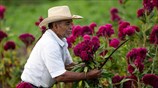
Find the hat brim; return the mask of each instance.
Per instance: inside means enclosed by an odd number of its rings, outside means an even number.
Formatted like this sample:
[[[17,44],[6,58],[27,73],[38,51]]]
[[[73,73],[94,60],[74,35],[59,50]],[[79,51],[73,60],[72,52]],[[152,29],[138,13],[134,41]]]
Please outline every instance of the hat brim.
[[[46,26],[48,25],[48,23],[54,22],[62,20],[73,19],[82,19],[84,17],[77,15],[73,15],[72,17],[58,16],[52,17],[48,17],[41,21],[41,24],[40,22],[39,27]]]

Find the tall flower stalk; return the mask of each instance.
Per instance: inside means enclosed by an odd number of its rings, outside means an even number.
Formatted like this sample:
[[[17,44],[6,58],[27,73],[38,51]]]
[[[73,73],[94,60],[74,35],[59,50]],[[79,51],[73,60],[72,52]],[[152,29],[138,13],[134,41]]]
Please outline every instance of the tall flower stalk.
[[[158,56],[158,45],[156,45],[156,49],[155,56],[154,55],[152,65],[151,72],[153,75],[155,68],[155,63]]]
[[[114,50],[112,52],[106,59],[105,57],[105,62],[104,60],[103,64],[100,65],[99,69],[103,69],[102,68],[110,58],[123,44],[124,44],[129,40],[127,40],[122,43]]]

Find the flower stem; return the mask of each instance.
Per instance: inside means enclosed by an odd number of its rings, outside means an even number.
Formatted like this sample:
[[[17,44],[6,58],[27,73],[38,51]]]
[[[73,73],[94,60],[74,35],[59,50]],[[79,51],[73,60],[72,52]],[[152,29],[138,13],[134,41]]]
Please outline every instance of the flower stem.
[[[122,43],[114,50],[113,51],[107,58],[106,57],[104,63],[102,64],[101,65],[98,69],[101,69],[106,63],[109,59],[121,46],[129,40],[126,40]]]
[[[156,53],[153,59],[152,68],[151,73],[154,73],[154,71],[155,65],[154,67],[156,58],[158,51],[157,53],[158,49],[158,46],[156,46]]]
[[[137,74],[138,80],[138,88],[142,88],[141,85],[140,79],[138,75]]]
[[[143,35],[143,47],[145,47],[146,43],[146,34],[145,33],[147,29],[147,24],[146,23],[142,26],[144,26]]]
[[[2,52],[3,54],[2,49],[2,44],[0,42],[0,59],[2,59]]]
[[[105,38],[107,42],[107,47],[109,47],[109,39],[110,38],[106,37]]]
[[[14,51],[10,50],[10,58],[13,64],[14,64],[13,56],[13,52]]]

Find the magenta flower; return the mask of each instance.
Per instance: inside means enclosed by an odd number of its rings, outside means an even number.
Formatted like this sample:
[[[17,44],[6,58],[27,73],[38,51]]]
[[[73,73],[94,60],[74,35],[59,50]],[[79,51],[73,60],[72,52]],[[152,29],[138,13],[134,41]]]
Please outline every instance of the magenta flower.
[[[92,44],[96,45],[94,44],[99,43],[100,43],[99,38],[97,36],[93,36],[92,39]]]
[[[125,28],[124,27],[123,33],[126,35],[131,36],[135,34],[135,29],[133,27],[129,26]]]
[[[120,43],[121,42],[117,39],[115,38],[111,40],[109,45],[112,47],[117,48]]]
[[[138,66],[143,62],[143,59],[141,57],[137,56],[137,57],[134,61],[135,66],[139,67]]]
[[[121,19],[118,14],[118,9],[116,8],[111,8],[110,12],[111,14],[111,20],[114,21],[120,21]]]
[[[126,36],[126,35],[131,36],[135,34],[135,31],[139,32],[141,30],[136,26],[130,26],[130,23],[129,22],[121,21],[119,24],[118,35],[119,39],[124,40]]]
[[[71,43],[74,43],[76,38],[75,36],[71,35],[69,37]]]
[[[157,76],[153,74],[145,74],[142,78],[142,80],[144,84],[153,86],[153,88],[158,88],[158,76]]]
[[[40,22],[35,22],[35,25],[38,26],[39,26]]]
[[[38,21],[35,22],[35,25],[38,26],[39,26],[39,25],[43,19],[43,17],[41,15],[38,20]],[[47,29],[46,30],[46,26],[41,26],[43,27],[40,27],[42,34],[44,34]]]
[[[35,22],[35,25],[38,26],[39,26],[39,25],[43,19],[43,17],[41,15],[38,20],[38,21]]]
[[[87,34],[88,35],[92,35],[93,31],[92,30],[89,26],[83,26],[81,30],[80,29],[81,33],[82,37],[83,36]]]
[[[35,40],[35,38],[32,34],[26,33],[22,34],[19,36],[19,38],[26,46],[27,47],[32,44]]]
[[[116,14],[112,15],[111,16],[111,20],[114,21],[120,21],[122,19]]]
[[[41,15],[39,18],[39,22],[43,21],[43,17]]]
[[[132,73],[134,68],[131,66],[130,65],[130,64],[134,64],[139,71],[139,72],[143,72],[144,66],[143,62],[146,56],[147,52],[146,48],[135,48],[133,49],[129,52],[128,53],[126,57],[127,57],[127,61],[129,65],[128,70],[131,74]]]
[[[118,32],[118,36],[120,40],[124,40],[126,35],[120,32]]]
[[[42,26],[41,29],[43,35],[47,29],[45,26]]]
[[[126,28],[128,26],[130,26],[130,23],[125,21],[120,21],[122,22],[119,22],[118,35],[118,37],[122,40],[124,40],[125,36],[126,36],[123,31],[125,27]]]
[[[74,26],[72,30],[72,33],[74,37],[77,37],[81,35],[81,31],[82,29],[80,25],[76,25],[78,26]]]
[[[83,61],[89,61],[90,59],[86,51],[82,51],[81,53],[81,57]]]
[[[98,32],[96,33],[98,37],[103,36],[105,36],[105,32],[106,28],[105,26],[100,26]]]
[[[142,73],[144,69],[144,64],[142,63],[140,63],[137,67],[140,73]]]
[[[91,56],[92,52],[92,48],[90,44],[91,43],[87,43],[83,41],[83,42],[80,43],[74,47],[74,53],[75,55],[80,57],[82,60],[83,61],[88,61],[92,59],[91,57],[92,55]]]
[[[120,4],[123,4],[123,0],[118,0]]]
[[[135,59],[140,59],[141,57],[141,62],[145,59],[147,52],[146,48],[133,48],[132,50],[128,52],[126,58],[127,56],[128,60],[131,60],[133,63]],[[130,61],[128,61],[128,62],[129,62]]]
[[[112,30],[112,24],[106,24],[105,27],[110,30],[111,28]]]
[[[121,81],[124,77],[123,76],[115,75],[116,76],[112,77],[112,83],[117,83],[121,82]]]
[[[145,59],[147,53],[147,49],[145,48],[139,48],[137,50],[138,52],[138,56],[142,58],[143,59]]]
[[[6,36],[7,38],[7,34],[1,30],[0,31],[0,43]]]
[[[111,8],[110,13],[113,14],[118,14],[118,9],[116,8]]]
[[[112,77],[112,82],[113,84],[118,83],[119,83],[123,80],[124,76],[114,75],[116,76]],[[116,86],[116,88],[120,88],[120,84],[114,85]]]
[[[130,26],[130,23],[125,21],[121,21],[119,24],[119,32],[123,34],[123,29],[127,27],[128,26]]]
[[[93,22],[88,26],[92,29],[93,34],[94,32],[94,28],[97,27],[97,24]]]
[[[134,64],[137,68],[139,71],[139,72],[143,72],[144,67],[143,60],[140,58],[138,58],[136,59],[130,63],[129,62],[128,60],[128,69],[129,73],[131,73],[132,74],[135,69],[131,64],[134,63]]]
[[[130,26],[133,27],[138,33],[140,31],[139,27],[135,26]]]
[[[12,41],[7,41],[5,45],[4,46],[4,50],[7,50],[5,51],[10,50],[14,50],[16,47],[15,43]]]
[[[21,82],[15,87],[18,88],[33,88],[32,85],[26,82]]]
[[[67,39],[68,47],[69,48],[73,47],[72,46],[72,43],[74,43],[76,38],[72,35],[70,35],[70,36],[65,39]]]
[[[147,12],[148,15],[151,13],[154,7],[153,2],[152,4],[152,0],[143,0],[143,7]]]
[[[95,37],[92,37],[91,44],[92,42],[93,49],[93,53],[95,53],[98,49],[100,46],[100,42],[98,37],[97,36],[93,36]]]
[[[105,32],[106,36],[111,37],[112,34],[114,34],[114,29],[112,28],[112,24],[106,24],[105,27],[106,28]]]
[[[136,59],[135,59],[134,63],[137,68],[138,68],[139,72],[143,72],[144,66],[143,61],[141,57],[140,57]]]
[[[68,47],[68,48],[72,48],[72,43],[68,40],[70,39],[67,39]]]
[[[5,6],[1,5],[0,6],[0,19],[3,19],[4,18],[4,14],[6,9]]]
[[[97,35],[98,37],[103,36],[107,37],[111,37],[112,34],[114,34],[114,30],[112,29],[112,25],[111,24],[107,24],[104,26],[100,26],[99,31],[98,29]]]
[[[134,74],[133,73],[135,69],[130,63],[128,66],[128,71],[130,74]]]
[[[91,39],[92,38],[88,35],[84,35],[83,37],[84,41],[90,41]]]
[[[145,12],[143,8],[139,9],[137,11],[137,16],[138,18],[141,17],[145,16]]]
[[[133,75],[127,77],[130,78],[136,81],[138,81],[138,80],[137,76]]]
[[[78,56],[80,56],[81,52],[82,44],[80,42],[79,44],[75,46],[73,50],[75,55]]]
[[[86,35],[83,36],[84,41],[82,41],[86,44],[90,44],[91,40],[91,37],[90,36],[86,34]]]
[[[158,10],[158,0],[153,0],[153,4]]]
[[[40,22],[44,19],[43,18],[41,15],[36,23],[35,21],[35,25],[38,26],[39,26]]]
[[[127,81],[123,83],[123,88],[131,88],[136,87],[137,88],[138,86],[136,80],[137,82],[137,77],[134,75],[130,75],[132,76],[126,76],[125,79],[133,79],[128,81]],[[134,82],[134,80],[135,80],[135,81]]]
[[[128,59],[128,62],[131,62],[129,60],[134,61],[135,60],[137,56],[137,52],[138,52],[136,48],[133,48],[132,50],[128,52],[126,56]]]
[[[158,44],[158,25],[155,25],[153,28],[151,33],[150,34],[150,39],[149,39],[151,44]]]

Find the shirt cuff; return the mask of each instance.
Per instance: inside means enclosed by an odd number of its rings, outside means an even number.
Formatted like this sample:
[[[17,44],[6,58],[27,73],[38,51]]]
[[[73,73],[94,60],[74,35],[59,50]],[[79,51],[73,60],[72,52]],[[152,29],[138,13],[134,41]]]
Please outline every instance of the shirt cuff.
[[[64,68],[63,70],[55,71],[57,72],[52,72],[50,73],[52,78],[54,78],[61,75],[65,73],[66,71]]]

